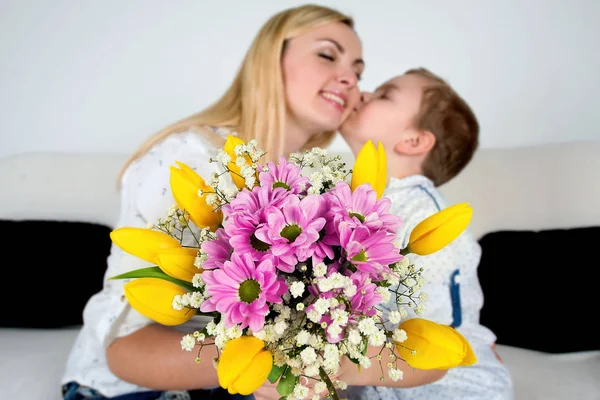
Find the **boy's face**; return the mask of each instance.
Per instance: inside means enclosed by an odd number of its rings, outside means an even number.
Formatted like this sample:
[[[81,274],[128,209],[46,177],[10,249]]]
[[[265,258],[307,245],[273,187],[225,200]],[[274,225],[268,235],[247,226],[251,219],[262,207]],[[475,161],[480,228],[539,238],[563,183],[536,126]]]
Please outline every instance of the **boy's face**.
[[[427,83],[426,79],[417,75],[401,75],[387,81],[376,89],[373,93],[363,92],[362,100],[340,128],[340,132],[355,154],[367,140],[371,139],[375,144],[380,140],[385,148],[392,150],[401,139],[403,135],[414,130],[414,122],[419,112],[424,88]]]

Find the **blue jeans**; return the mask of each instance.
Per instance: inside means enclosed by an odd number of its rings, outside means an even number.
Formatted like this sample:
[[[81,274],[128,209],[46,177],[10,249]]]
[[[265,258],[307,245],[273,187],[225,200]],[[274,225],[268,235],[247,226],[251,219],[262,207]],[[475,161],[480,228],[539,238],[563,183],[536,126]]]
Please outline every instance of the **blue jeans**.
[[[63,399],[66,400],[199,400],[203,399],[218,400],[254,400],[254,396],[250,395],[246,396],[237,394],[232,396],[225,390],[221,388],[186,391],[150,391],[130,393],[113,397],[106,397],[97,391],[88,387],[82,386],[75,382],[70,382],[62,386]]]

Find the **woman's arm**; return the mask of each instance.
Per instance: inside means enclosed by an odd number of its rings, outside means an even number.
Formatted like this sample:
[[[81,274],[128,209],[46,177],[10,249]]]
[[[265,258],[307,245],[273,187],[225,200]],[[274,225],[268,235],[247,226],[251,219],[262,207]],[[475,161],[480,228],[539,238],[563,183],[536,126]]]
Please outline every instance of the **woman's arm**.
[[[189,352],[181,349],[180,342],[184,334],[179,330],[156,324],[151,324],[129,335],[115,339],[106,350],[107,363],[112,373],[124,381],[157,390],[188,390],[219,386],[216,370],[213,365],[213,360],[217,355],[216,345],[203,346],[200,354],[201,362],[196,364],[195,359],[197,355],[196,351]]]

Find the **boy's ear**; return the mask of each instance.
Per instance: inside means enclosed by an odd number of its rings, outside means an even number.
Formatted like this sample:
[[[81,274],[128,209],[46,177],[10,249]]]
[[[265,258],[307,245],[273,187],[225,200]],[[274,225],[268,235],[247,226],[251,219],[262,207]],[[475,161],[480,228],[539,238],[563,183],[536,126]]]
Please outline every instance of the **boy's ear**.
[[[431,150],[435,144],[436,140],[435,136],[432,132],[423,130],[412,130],[409,132],[405,132],[400,141],[394,146],[394,150],[400,154],[409,155],[416,155],[425,154]]]

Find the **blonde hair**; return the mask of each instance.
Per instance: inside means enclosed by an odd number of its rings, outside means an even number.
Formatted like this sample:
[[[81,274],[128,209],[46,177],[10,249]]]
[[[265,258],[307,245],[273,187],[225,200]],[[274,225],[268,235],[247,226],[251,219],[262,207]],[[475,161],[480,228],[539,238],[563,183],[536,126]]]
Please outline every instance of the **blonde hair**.
[[[429,131],[434,134],[436,141],[422,165],[423,174],[433,181],[435,186],[439,186],[454,178],[468,165],[479,145],[479,124],[475,114],[467,102],[451,87],[449,83],[429,70],[424,68],[409,69],[405,74],[420,76],[428,82],[425,86],[418,116],[416,122],[417,129]]]
[[[227,127],[235,131],[242,140],[256,139],[260,148],[267,152],[264,161],[275,161],[283,154],[286,108],[281,59],[288,40],[318,26],[334,22],[340,22],[354,29],[354,23],[352,18],[328,7],[310,4],[288,9],[275,14],[263,25],[250,46],[232,83],[222,96],[213,104],[201,111],[166,127],[149,138],[136,150],[123,166],[119,175],[119,180],[129,165],[156,144],[172,134],[189,130],[196,130],[216,145],[222,144],[222,139],[215,134],[202,129],[203,126]],[[335,131],[314,135],[301,149],[306,149],[316,146],[328,146],[334,138]]]

